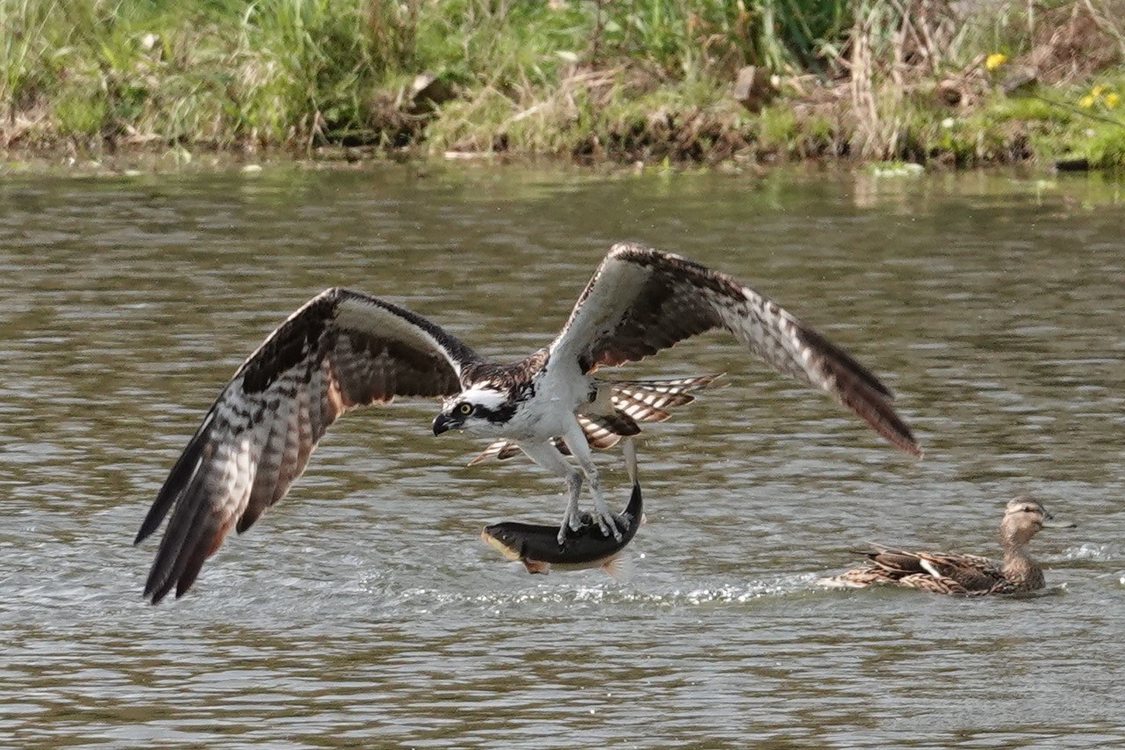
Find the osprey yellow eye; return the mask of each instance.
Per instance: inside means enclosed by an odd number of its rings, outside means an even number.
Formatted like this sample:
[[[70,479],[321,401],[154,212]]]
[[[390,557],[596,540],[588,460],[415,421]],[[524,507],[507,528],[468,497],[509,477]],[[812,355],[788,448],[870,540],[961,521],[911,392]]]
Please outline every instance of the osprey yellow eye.
[[[467,416],[473,412],[473,407],[469,402],[464,402],[458,407],[458,411],[462,414]]]

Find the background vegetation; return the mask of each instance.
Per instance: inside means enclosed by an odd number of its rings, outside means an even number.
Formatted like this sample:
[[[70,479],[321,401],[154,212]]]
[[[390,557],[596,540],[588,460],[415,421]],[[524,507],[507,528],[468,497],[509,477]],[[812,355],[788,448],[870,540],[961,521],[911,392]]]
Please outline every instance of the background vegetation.
[[[378,152],[502,153],[627,161],[825,158],[893,159],[966,165],[1034,158],[1063,160],[1063,165],[1125,166],[1125,0],[850,0],[197,0],[0,0],[0,148],[31,150],[99,151],[126,148]],[[732,96],[734,81],[746,65],[760,70],[749,108]]]

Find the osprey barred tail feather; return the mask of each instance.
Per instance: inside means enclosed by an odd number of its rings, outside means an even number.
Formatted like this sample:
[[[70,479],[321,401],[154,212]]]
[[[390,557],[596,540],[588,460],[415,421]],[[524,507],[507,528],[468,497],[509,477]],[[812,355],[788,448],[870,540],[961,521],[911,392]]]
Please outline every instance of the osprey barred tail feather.
[[[141,543],[171,514],[143,592],[155,604],[174,589],[178,598],[192,586],[205,560],[218,549],[232,528],[241,534],[286,493],[305,468],[317,444],[337,418],[358,407],[406,397],[442,398],[442,406],[431,427],[435,435],[457,429],[493,443],[481,458],[505,458],[519,450],[566,482],[569,498],[560,532],[581,522],[578,501],[584,484],[589,485],[598,522],[615,534],[614,516],[602,493],[591,448],[604,448],[640,431],[639,423],[667,419],[668,409],[691,401],[690,392],[707,386],[714,376],[670,381],[612,381],[594,373],[599,368],[640,360],[691,336],[722,328],[775,370],[830,394],[896,447],[918,457],[922,453],[908,426],[893,410],[890,390],[851,356],[768,299],[727,276],[680,257],[629,243],[613,246],[579,298],[564,328],[549,346],[509,365],[487,362],[464,343],[430,321],[402,307],[362,293],[332,287],[315,297],[284,321],[240,367],[220,393],[160,489],[134,541]]]

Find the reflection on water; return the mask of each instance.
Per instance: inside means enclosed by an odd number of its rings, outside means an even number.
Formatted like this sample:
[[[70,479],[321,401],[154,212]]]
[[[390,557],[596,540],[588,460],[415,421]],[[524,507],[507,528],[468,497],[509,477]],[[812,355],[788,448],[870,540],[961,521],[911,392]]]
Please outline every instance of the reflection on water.
[[[840,176],[603,176],[510,170],[460,173],[402,168],[324,174],[283,168],[258,174],[122,178],[8,177],[0,187],[0,735],[20,746],[129,746],[152,740],[219,746],[575,747],[832,746],[1108,747],[1124,743],[1121,639],[1125,604],[1123,436],[1125,421],[1123,210],[1112,185],[1028,182],[984,174],[890,181]],[[680,374],[728,372],[727,384],[648,432],[641,451],[649,518],[631,548],[637,573],[620,584],[595,571],[530,578],[477,540],[484,523],[513,518],[551,522],[562,510],[556,479],[525,463],[465,468],[480,445],[428,433],[433,404],[405,403],[347,418],[334,428],[291,496],[209,563],[189,597],[153,609],[139,595],[155,545],[129,546],[151,498],[219,387],[266,333],[306,298],[329,285],[349,285],[403,303],[443,324],[487,355],[518,356],[549,341],[606,248],[621,238],[649,243],[724,269],[769,294],[849,348],[890,383],[928,451],[922,463],[898,456],[836,405],[770,374],[716,336],[689,342],[632,372]],[[1009,496],[1029,490],[1080,528],[1045,532],[1034,541],[1055,595],[969,602],[895,591],[823,592],[812,581],[854,561],[849,551],[870,540],[993,552],[998,513]],[[617,455],[603,456],[610,487],[628,495]]]

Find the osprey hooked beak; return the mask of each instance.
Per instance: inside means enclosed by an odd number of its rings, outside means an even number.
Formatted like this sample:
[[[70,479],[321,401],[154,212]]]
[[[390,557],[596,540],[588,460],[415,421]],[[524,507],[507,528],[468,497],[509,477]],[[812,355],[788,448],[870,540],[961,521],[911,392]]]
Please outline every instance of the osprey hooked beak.
[[[437,436],[455,427],[460,426],[458,420],[444,413],[439,413],[434,419],[432,427],[434,436]]]

